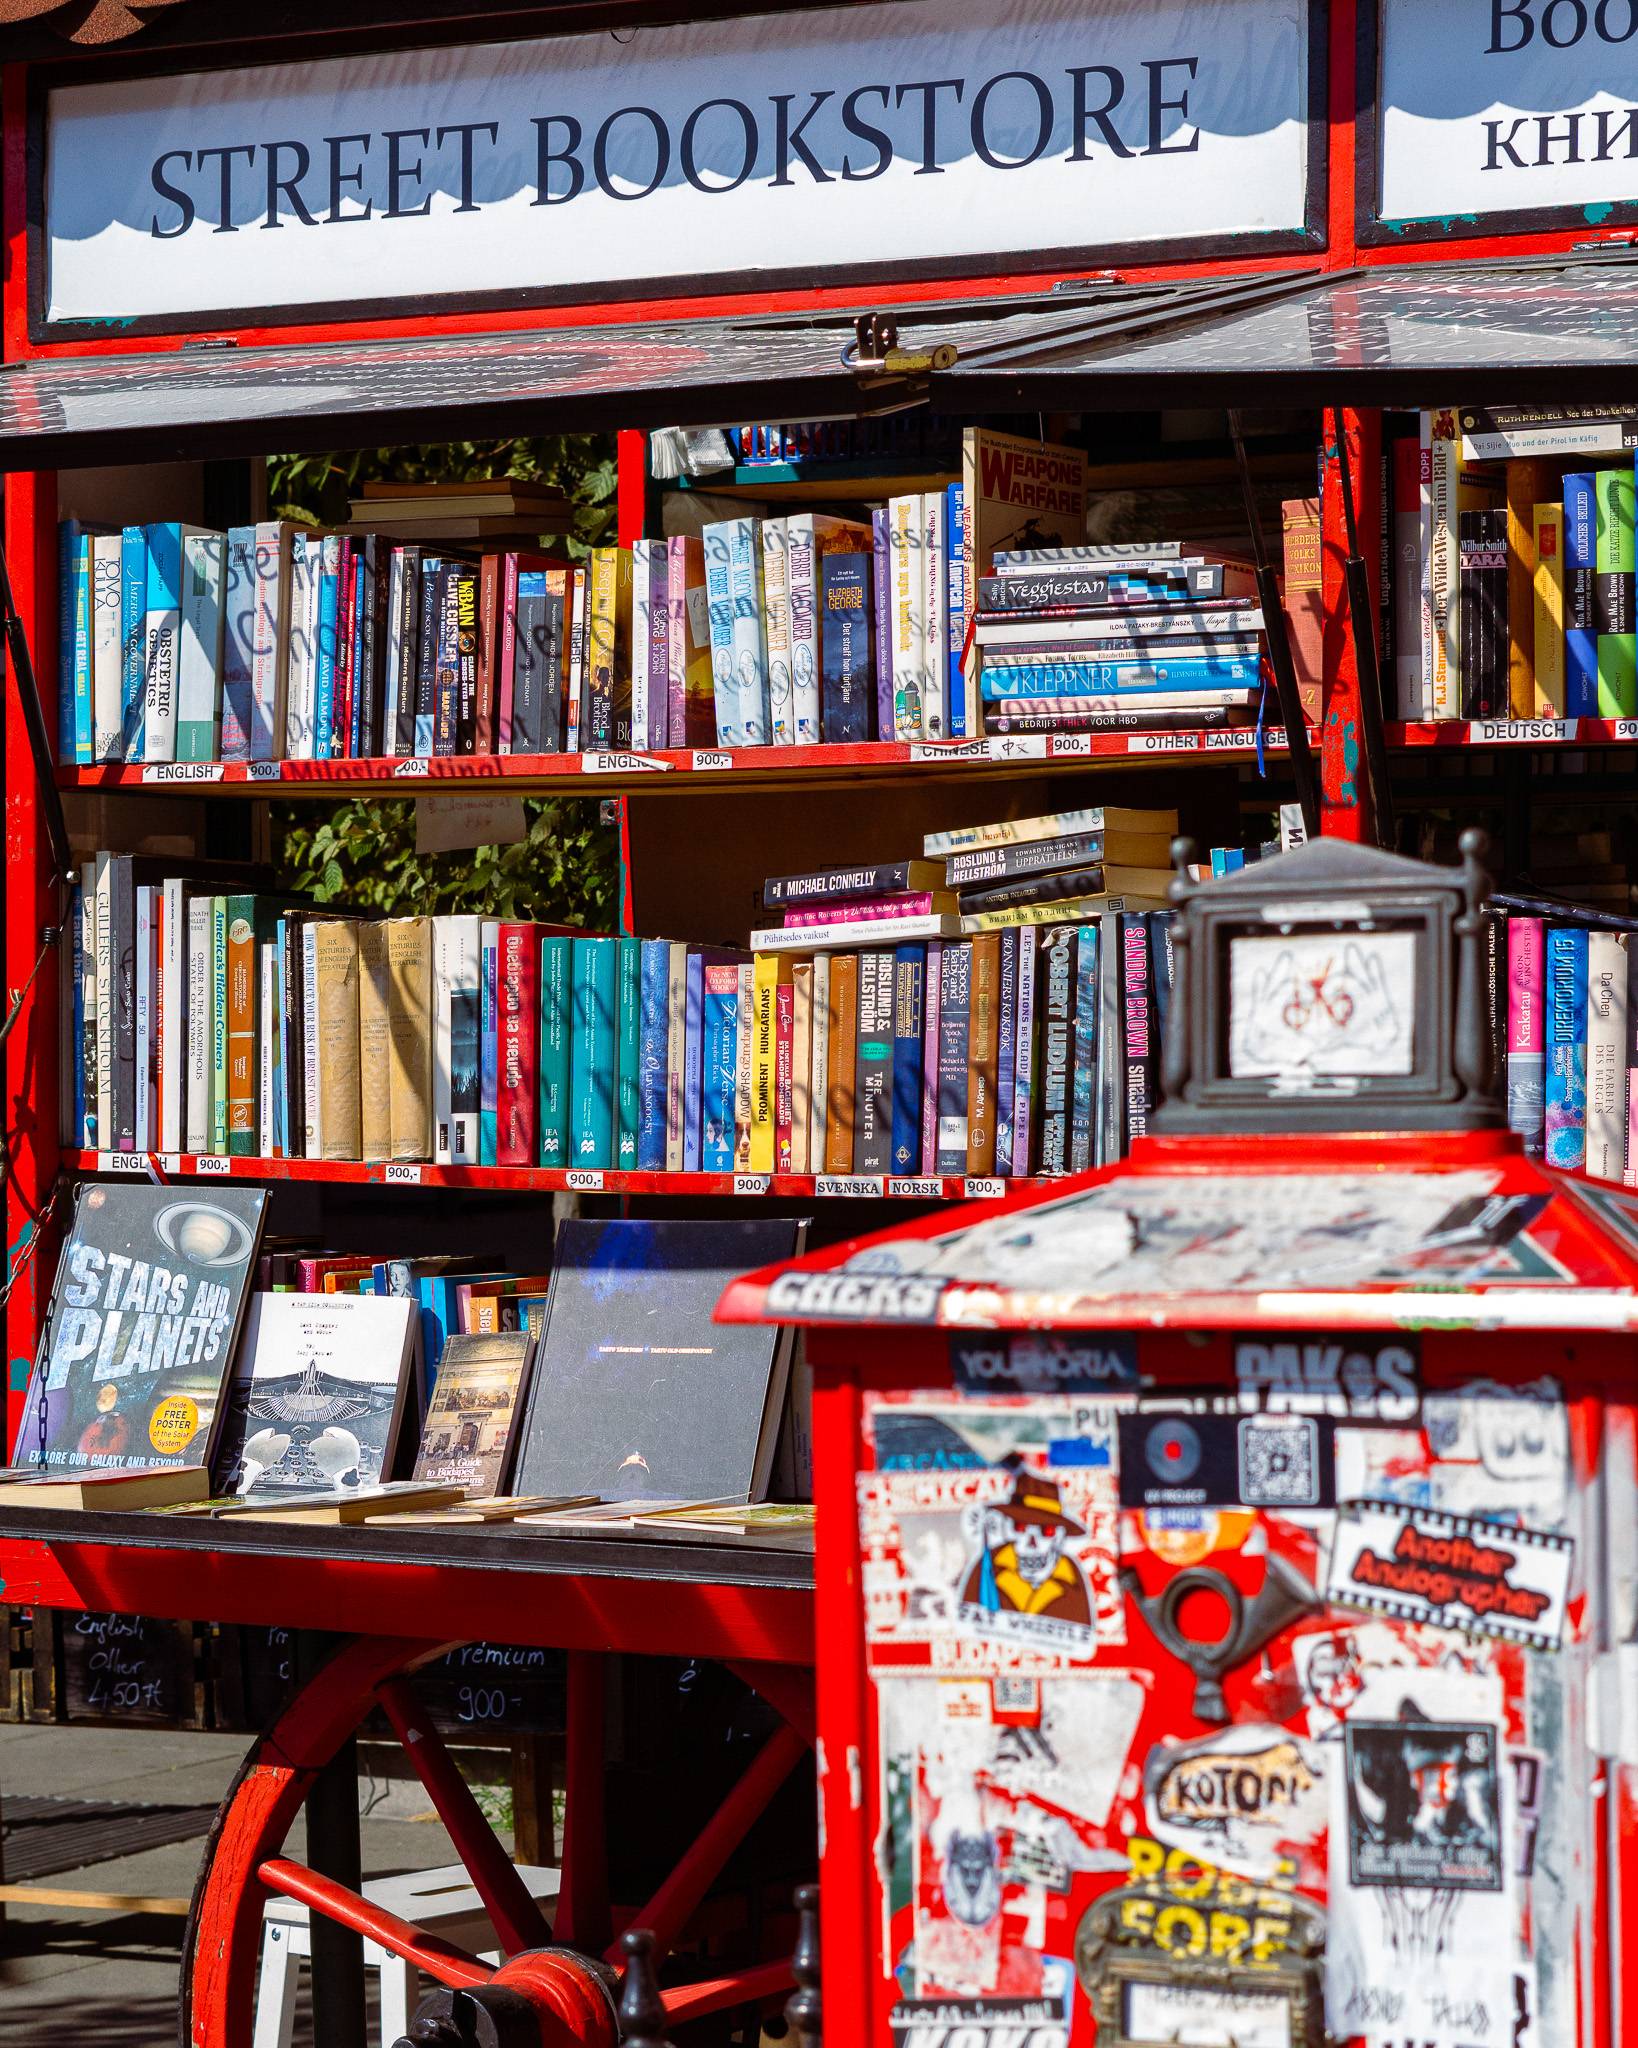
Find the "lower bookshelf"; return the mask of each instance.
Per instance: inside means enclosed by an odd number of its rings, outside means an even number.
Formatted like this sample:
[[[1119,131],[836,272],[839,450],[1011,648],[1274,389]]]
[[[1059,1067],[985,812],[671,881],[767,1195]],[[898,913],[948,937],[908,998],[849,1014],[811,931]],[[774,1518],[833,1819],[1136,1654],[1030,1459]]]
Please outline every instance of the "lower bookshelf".
[[[955,1176],[803,1175],[437,1165],[429,1162],[357,1162],[208,1155],[110,1152],[65,1149],[60,1156],[65,1171],[173,1180],[191,1178],[234,1178],[253,1181],[297,1180],[356,1184],[407,1185],[477,1190],[640,1194],[691,1197],[762,1196],[859,1199],[897,1198],[937,1202],[999,1198],[1052,1184],[1050,1180]]]

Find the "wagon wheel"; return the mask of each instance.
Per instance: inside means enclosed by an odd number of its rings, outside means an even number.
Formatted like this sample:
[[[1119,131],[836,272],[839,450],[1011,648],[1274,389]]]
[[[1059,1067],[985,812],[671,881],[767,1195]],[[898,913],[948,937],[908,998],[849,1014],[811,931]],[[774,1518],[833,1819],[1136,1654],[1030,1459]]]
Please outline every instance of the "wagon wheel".
[[[249,2048],[264,1902],[270,1892],[285,1894],[409,1961],[449,1991],[480,1990],[481,2001],[508,2012],[505,2035],[547,2048],[615,2048],[620,2038],[612,1968],[627,1953],[614,1938],[606,1883],[602,1804],[602,1665],[600,1653],[570,1651],[563,1879],[553,1928],[549,1928],[465,1784],[405,1674],[458,1644],[413,1639],[358,1637],[347,1640],[287,1705],[251,1748],[215,1819],[192,1900],[181,1973],[180,2048]],[[279,1854],[289,1827],[320,1772],[368,1713],[382,1706],[486,1907],[506,1960],[498,1969],[374,1905],[355,1892]],[[656,1959],[672,1945],[724,1863],[814,1738],[811,1673],[770,1665],[729,1666],[784,1717],[680,1863],[630,1924],[653,1931]],[[662,1993],[668,2027],[722,2009],[776,2002],[795,1980],[783,1959]]]

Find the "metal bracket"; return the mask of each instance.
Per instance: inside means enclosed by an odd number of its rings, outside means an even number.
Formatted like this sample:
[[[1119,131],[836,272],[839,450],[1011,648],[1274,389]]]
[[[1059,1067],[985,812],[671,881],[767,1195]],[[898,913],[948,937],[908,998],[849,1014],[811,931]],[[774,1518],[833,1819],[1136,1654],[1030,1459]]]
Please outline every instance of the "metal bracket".
[[[925,350],[901,350],[896,322],[891,315],[875,312],[855,319],[855,340],[844,345],[841,354],[842,364],[869,383],[868,372],[895,378],[915,377],[954,367],[958,352],[954,344],[937,344]]]
[[[51,848],[54,869],[60,881],[73,883],[73,863],[60,794],[57,788],[49,735],[27,638],[14,603],[4,544],[0,541],[0,628],[4,634],[9,664],[24,715],[41,808]]]

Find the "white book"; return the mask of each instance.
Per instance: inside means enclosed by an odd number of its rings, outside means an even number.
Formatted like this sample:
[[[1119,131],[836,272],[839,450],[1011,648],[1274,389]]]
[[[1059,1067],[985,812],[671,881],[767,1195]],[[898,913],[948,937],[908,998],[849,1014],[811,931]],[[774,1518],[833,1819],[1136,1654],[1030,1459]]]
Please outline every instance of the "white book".
[[[316,531],[297,528],[291,537],[286,729],[285,758],[314,759],[314,735],[317,641],[317,607],[322,540]]]
[[[950,731],[948,639],[949,633],[949,545],[947,500],[943,491],[929,491],[922,496],[922,557],[926,593],[922,701],[922,737],[935,740],[947,738]]]
[[[821,947],[844,951],[860,948],[879,950],[933,938],[961,938],[964,929],[961,917],[947,912],[868,920],[836,920],[808,927],[759,929],[751,933],[752,952],[803,954]]]
[[[153,1017],[152,939],[154,890],[148,885],[135,886],[136,944],[134,966],[135,1032],[134,1150],[140,1155],[154,1149],[149,1083]]]
[[[434,963],[433,1102],[435,1163],[477,1164],[479,1156],[480,1067],[481,919],[470,914],[434,919]]]
[[[630,656],[631,676],[631,745],[638,750],[647,749],[650,726],[652,623],[652,579],[651,542],[640,539],[632,543],[632,614]]]
[[[276,1157],[273,1082],[273,1047],[277,1024],[276,985],[276,949],[273,944],[264,942],[258,949],[259,995],[257,1014],[258,1044],[258,1112],[259,1154],[264,1157]]]
[[[451,972],[449,916],[436,916],[433,921],[432,1068],[433,1161],[439,1164],[451,1164],[450,1135],[451,1103],[450,1046],[450,978]]]
[[[379,752],[384,755],[395,754],[399,691],[399,677],[403,640],[403,605],[405,566],[402,550],[394,549],[390,558],[388,599],[386,617],[385,682],[384,704]]]
[[[810,1060],[811,1074],[809,1148],[810,1170],[816,1174],[824,1171],[828,1124],[828,1073],[830,974],[831,961],[829,953],[818,953],[813,960],[813,1013]]]
[[[305,1156],[309,1159],[322,1159],[321,1088],[319,1070],[319,1030],[316,957],[317,935],[315,923],[308,921],[302,927],[301,993],[303,1024],[303,1082],[305,1137]]]
[[[97,935],[98,931],[96,861],[84,862],[81,871],[81,976],[83,1019],[81,1043],[77,1051],[84,1064],[85,1122],[80,1141],[89,1149],[95,1149],[104,1135],[99,1118],[98,1032],[97,1025]]]
[[[113,1102],[115,1049],[114,930],[114,855],[100,850],[95,857],[96,916],[97,1058],[96,1080],[99,1146],[106,1151],[114,1149],[115,1131]]]
[[[1623,1181],[1627,1111],[1626,1045],[1627,1017],[1627,940],[1624,934],[1594,930],[1588,934],[1588,962],[1586,1173],[1591,1178],[1619,1184]]]
[[[739,733],[737,744],[749,747],[771,744],[766,646],[761,585],[763,556],[756,518],[738,518],[711,529],[726,535],[728,551],[728,601],[731,608],[730,635],[739,710]]]
[[[782,518],[766,518],[761,522],[763,627],[767,654],[770,742],[778,747],[796,744],[792,678],[787,521]]]
[[[568,658],[566,683],[565,752],[572,753],[583,751],[582,736],[586,634],[586,605],[588,581],[586,570],[582,566],[572,572],[568,625]]]
[[[959,495],[960,527],[950,533],[951,565],[952,652],[959,657],[964,697],[964,738],[982,737],[980,663],[975,648],[967,644],[966,636],[976,608],[977,580],[974,561],[973,508],[965,489]]]
[[[158,1149],[171,1154],[183,1151],[183,1105],[188,1035],[185,996],[187,979],[188,915],[184,881],[172,877],[163,883],[159,1005],[160,1031]]]
[[[894,739],[919,741],[924,737],[922,691],[925,669],[926,583],[921,554],[922,532],[921,498],[919,494],[890,499],[888,509],[890,633],[894,710]]]
[[[819,560],[814,516],[811,512],[791,515],[786,521],[786,556],[790,614],[790,645],[792,708],[796,745],[817,745],[822,737],[820,684],[821,656],[819,599]]]
[[[93,751],[94,761],[120,761],[123,757],[123,539],[120,533],[90,536]]]
[[[211,1028],[213,947],[212,938],[212,902],[208,893],[191,897],[187,902],[186,1079],[186,1150],[191,1154],[207,1153],[210,1142],[210,1099],[212,1068]]]
[[[225,534],[188,531],[183,535],[177,697],[177,760],[209,762],[220,758],[226,544]]]
[[[255,530],[256,597],[252,649],[252,698],[250,754],[251,760],[283,759],[286,748],[291,582],[292,521],[275,520],[258,523]]]

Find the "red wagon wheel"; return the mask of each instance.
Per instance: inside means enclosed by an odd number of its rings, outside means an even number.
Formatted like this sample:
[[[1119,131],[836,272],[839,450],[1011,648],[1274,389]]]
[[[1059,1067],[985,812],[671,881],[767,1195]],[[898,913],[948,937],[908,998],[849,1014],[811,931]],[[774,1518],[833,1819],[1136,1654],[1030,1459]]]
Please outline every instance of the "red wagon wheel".
[[[214,1822],[193,1896],[183,1958],[179,2039],[183,2048],[249,2048],[264,1904],[269,1892],[282,1893],[402,1957],[451,1992],[480,1990],[482,2001],[534,2018],[542,2048],[617,2048],[613,1964],[625,1958],[609,1918],[601,1804],[602,1660],[594,1653],[570,1652],[567,1775],[562,1888],[551,1928],[488,1824],[405,1674],[458,1644],[360,1636],[345,1642],[282,1711],[248,1754]],[[286,1833],[319,1773],[376,1705],[383,1708],[483,1901],[506,1961],[493,1967],[281,1854]],[[814,1739],[811,1673],[780,1666],[730,1666],[784,1717],[680,1863],[630,1924],[653,1931],[656,1959],[671,1946],[740,1840]],[[662,1993],[668,2025],[736,2007],[775,2003],[795,1981],[787,1959]]]

